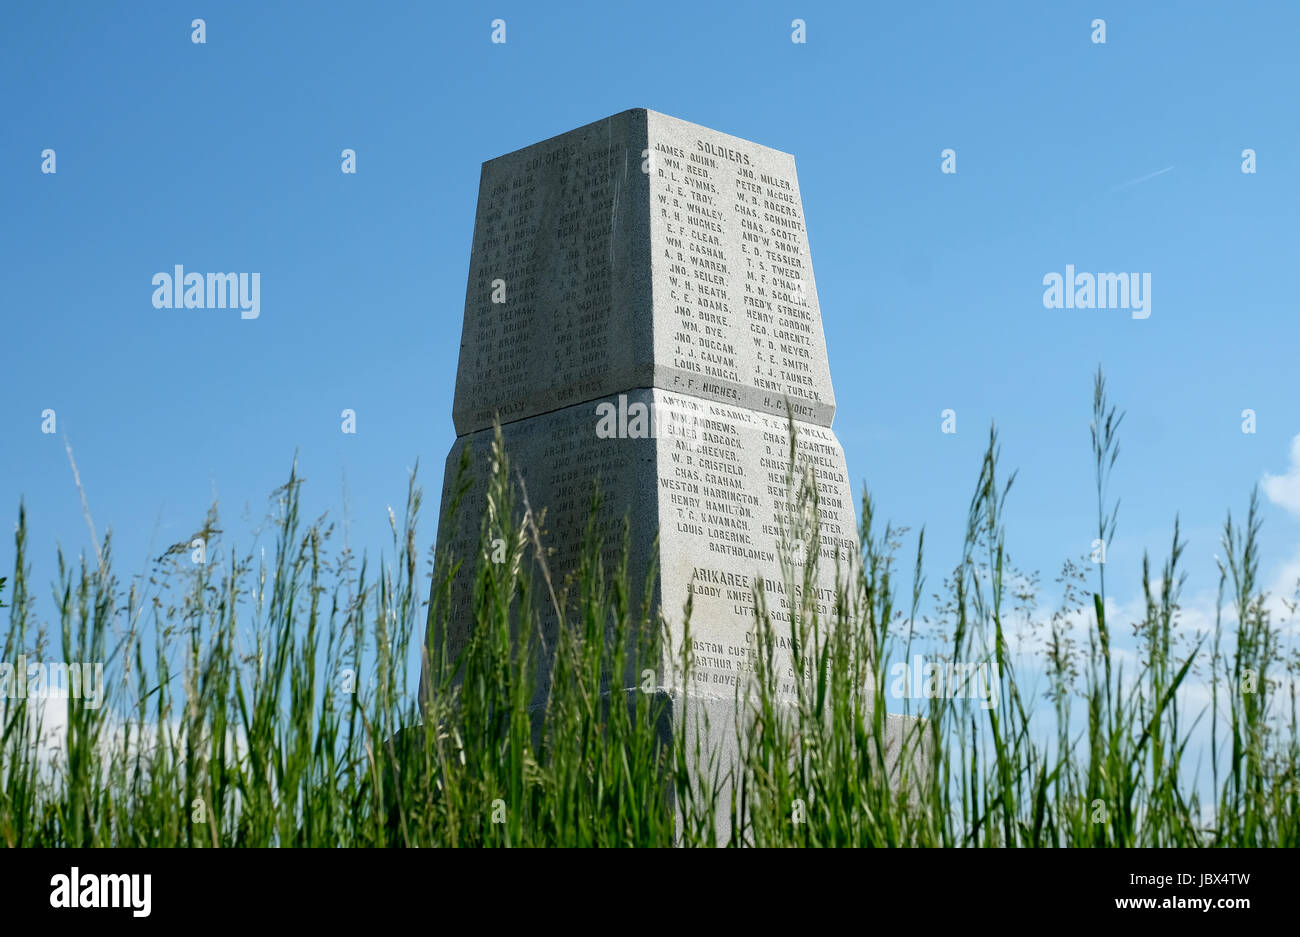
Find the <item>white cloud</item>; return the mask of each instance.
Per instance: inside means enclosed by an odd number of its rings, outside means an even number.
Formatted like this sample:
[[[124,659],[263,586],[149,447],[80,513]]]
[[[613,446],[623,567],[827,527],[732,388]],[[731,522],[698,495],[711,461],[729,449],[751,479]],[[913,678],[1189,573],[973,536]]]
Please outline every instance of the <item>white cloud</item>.
[[[1300,616],[1291,608],[1300,598],[1300,548],[1288,561],[1284,562],[1278,571],[1272,587],[1269,591],[1268,608],[1273,623],[1278,626],[1283,634],[1291,637],[1300,636]]]
[[[1282,475],[1265,474],[1262,484],[1263,491],[1271,502],[1300,517],[1300,434],[1291,441],[1290,465],[1286,473]]]

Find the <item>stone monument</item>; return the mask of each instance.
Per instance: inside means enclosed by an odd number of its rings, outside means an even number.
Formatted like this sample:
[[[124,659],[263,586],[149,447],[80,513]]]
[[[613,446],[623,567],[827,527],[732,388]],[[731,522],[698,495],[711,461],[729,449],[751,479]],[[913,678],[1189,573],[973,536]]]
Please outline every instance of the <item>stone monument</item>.
[[[463,646],[470,589],[495,419],[500,420],[507,454],[523,478],[534,510],[545,506],[552,572],[558,579],[574,566],[596,476],[606,497],[597,525],[605,535],[621,534],[624,515],[629,516],[632,596],[640,596],[649,560],[658,559],[652,597],[670,636],[661,661],[647,664],[666,694],[689,694],[727,710],[754,663],[753,587],[762,577],[778,635],[789,620],[778,551],[786,515],[789,413],[795,421],[799,465],[812,468],[819,494],[820,544],[790,544],[821,553],[816,601],[825,622],[833,621],[837,558],[846,576],[858,556],[857,524],[843,452],[831,428],[835,405],[800,191],[792,155],[645,109],[635,108],[482,164],[453,412],[457,439],[447,460],[444,512],[462,451],[470,443],[475,478],[450,545],[466,562],[453,586],[452,622],[446,634],[433,635],[453,655]],[[694,680],[682,687],[677,668],[683,608],[693,587]],[[621,537],[608,535],[607,558],[615,558]]]

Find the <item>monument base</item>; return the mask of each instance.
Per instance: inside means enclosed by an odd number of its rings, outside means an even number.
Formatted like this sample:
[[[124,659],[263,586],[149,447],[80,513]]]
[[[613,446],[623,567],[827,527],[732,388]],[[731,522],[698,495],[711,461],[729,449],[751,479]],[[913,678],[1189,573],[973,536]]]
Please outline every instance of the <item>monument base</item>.
[[[668,751],[684,733],[687,746],[687,769],[693,791],[717,790],[713,820],[717,846],[732,846],[733,829],[731,807],[735,775],[740,771],[754,718],[752,704],[729,697],[711,697],[657,688],[650,708],[656,717],[656,736]],[[910,761],[909,782],[913,789],[926,777],[928,762],[921,718],[886,713],[883,742],[885,765],[891,787],[897,788],[901,778],[901,755],[906,748]],[[683,840],[685,819],[682,805],[678,803],[676,785],[665,780],[665,794],[676,813],[678,845]],[[606,713],[613,697],[621,696],[634,712],[640,688],[602,694]],[[540,744],[544,706],[534,707],[534,740]],[[791,721],[797,717],[797,703],[782,700],[776,704]],[[797,822],[795,804],[790,804],[791,822]]]
[[[753,726],[753,712],[743,714],[747,703],[739,703],[743,718],[739,719],[737,699],[702,696],[659,688],[651,691],[650,715],[655,719],[654,734],[665,753],[671,753],[679,737],[685,736],[687,774],[695,797],[702,791],[716,790],[712,822],[717,847],[732,845],[733,831],[731,804],[735,777],[743,764],[745,746]],[[886,713],[883,743],[885,766],[891,788],[897,789],[901,780],[901,753],[908,752],[908,782],[915,798],[917,787],[927,779],[930,765],[922,718]],[[676,820],[676,844],[681,845],[687,836],[685,806],[679,802],[676,780],[665,775],[662,793]],[[402,749],[420,750],[425,743],[425,728],[417,724],[396,733],[384,746],[400,758]],[[621,699],[636,718],[636,708],[644,691],[639,688],[602,693],[601,719],[606,721],[611,701]],[[545,705],[531,706],[533,752],[542,751]],[[797,810],[807,813],[813,805],[782,805],[790,814],[790,823],[799,822]],[[796,703],[779,701],[778,708],[792,720],[797,716]],[[387,798],[400,779],[386,772],[384,786]],[[395,803],[388,804],[393,824],[400,822]],[[678,760],[671,756],[664,767],[675,768]],[[693,843],[704,839],[697,828]],[[749,837],[743,845],[753,845]]]

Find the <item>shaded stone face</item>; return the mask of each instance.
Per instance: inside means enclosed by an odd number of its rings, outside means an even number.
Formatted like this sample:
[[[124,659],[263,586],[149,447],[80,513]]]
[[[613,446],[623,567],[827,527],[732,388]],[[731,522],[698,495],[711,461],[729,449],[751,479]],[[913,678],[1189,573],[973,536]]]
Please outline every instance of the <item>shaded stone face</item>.
[[[473,483],[445,547],[467,561],[453,583],[452,624],[436,636],[454,656],[465,642],[495,416],[501,421],[507,454],[524,479],[533,509],[545,508],[552,579],[558,583],[575,568],[596,478],[605,496],[598,520],[611,561],[620,545],[624,517],[630,525],[632,596],[639,600],[652,565],[651,603],[668,624],[669,645],[650,667],[661,687],[729,699],[752,668],[755,650],[753,589],[761,580],[778,634],[787,628],[792,602],[777,554],[783,540],[798,560],[814,550],[821,560],[814,599],[827,620],[833,619],[837,558],[846,577],[857,554],[856,519],[843,452],[830,428],[835,407],[794,160],[787,154],[650,111],[633,109],[483,164],[454,404],[457,439],[448,458],[442,509],[448,506],[462,450],[471,447]],[[787,402],[795,418],[798,465],[813,472],[819,495],[820,543],[804,543],[792,532],[786,470],[790,448]],[[690,628],[696,680],[683,687],[674,667],[683,641],[682,609],[692,588],[695,602]],[[554,618],[543,618],[545,645],[553,647]],[[797,675],[786,666],[782,690],[791,694]]]
[[[458,436],[491,427],[496,414],[505,423],[651,383],[654,361],[647,176],[640,170],[647,131],[645,112],[629,111],[484,163],[482,168],[453,411]]]

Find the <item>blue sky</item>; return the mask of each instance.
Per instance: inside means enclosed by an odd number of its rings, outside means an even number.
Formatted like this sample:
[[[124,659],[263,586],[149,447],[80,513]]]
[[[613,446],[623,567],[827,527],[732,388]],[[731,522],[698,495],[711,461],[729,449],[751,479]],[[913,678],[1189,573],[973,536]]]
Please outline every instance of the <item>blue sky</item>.
[[[1265,584],[1300,575],[1300,469],[1289,457],[1300,428],[1297,213],[1300,7],[1287,4],[829,4],[825,3],[481,4],[262,5],[204,2],[194,6],[43,4],[6,10],[0,53],[5,130],[0,141],[0,272],[7,298],[0,363],[0,505],[13,516],[26,499],[37,583],[52,578],[54,549],[89,550],[89,536],[62,442],[71,443],[97,529],[113,528],[119,572],[131,573],[195,530],[215,497],[234,536],[259,516],[298,452],[309,515],[328,509],[372,558],[389,543],[386,506],[399,510],[417,458],[431,508],[454,433],[450,415],[480,163],[629,107],[647,107],[795,154],[839,409],[835,424],[858,495],[867,479],[884,516],[926,531],[931,586],[958,560],[964,519],[991,420],[1000,431],[1005,469],[1020,470],[1006,513],[1013,561],[1051,581],[1064,558],[1087,554],[1096,530],[1088,435],[1092,372],[1101,364],[1126,418],[1112,491],[1122,499],[1118,536],[1108,549],[1108,587],[1121,606],[1136,600],[1142,550],[1162,558],[1177,513],[1188,541],[1189,604],[1212,596],[1224,511],[1244,512],[1251,486],[1273,473],[1263,534]],[[247,322],[232,310],[154,309],[151,276],[173,268],[261,272],[261,317]],[[1139,271],[1152,275],[1151,317],[1139,321],[1120,309],[1044,309],[1042,277],[1072,264],[1079,271]],[[341,149],[357,151],[357,174],[340,173]],[[490,43],[492,19],[507,21],[507,43]],[[942,149],[957,151],[957,173],[940,173]],[[12,569],[13,545],[0,540],[0,575]],[[192,44],[190,20],[206,19],[206,44]],[[357,434],[339,431],[343,408],[356,410]],[[943,409],[957,411],[957,434],[940,432]],[[44,409],[56,410],[58,434],[40,432]],[[791,43],[793,18],[806,20],[807,43]],[[43,149],[56,150],[57,173],[41,174]],[[1244,148],[1256,150],[1257,173],[1241,172]],[[1243,409],[1257,412],[1257,433],[1242,433]],[[1106,19],[1106,44],[1090,41],[1096,17]]]

